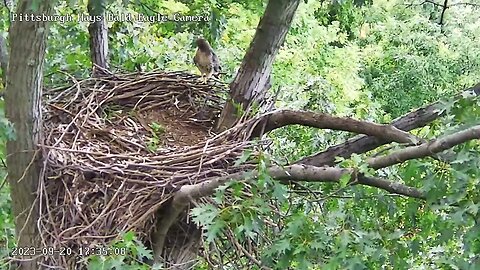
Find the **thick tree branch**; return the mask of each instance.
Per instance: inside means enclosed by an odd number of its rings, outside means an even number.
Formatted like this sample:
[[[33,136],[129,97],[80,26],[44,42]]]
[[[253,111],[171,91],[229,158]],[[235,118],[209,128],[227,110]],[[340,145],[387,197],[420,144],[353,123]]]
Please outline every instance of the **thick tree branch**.
[[[267,173],[274,179],[281,181],[294,181],[317,182],[338,182],[343,175],[350,174],[355,178],[357,174],[353,169],[338,168],[330,167],[318,167],[299,164],[301,165],[291,165],[283,167],[279,166],[273,166],[267,169]],[[258,171],[251,171],[249,172],[241,172],[225,176],[212,179],[201,183],[190,185],[184,185],[176,193],[172,202],[172,207],[180,209],[189,204],[191,200],[211,195],[216,188],[230,181],[254,177],[258,176]],[[399,184],[395,185],[386,185],[392,182],[379,178],[371,178],[363,176],[358,176],[358,183],[384,189],[390,192],[416,198],[423,198],[420,191],[413,193],[405,190],[415,190]]]
[[[350,169],[327,167],[319,167],[304,165],[291,165],[283,168],[277,166],[273,167],[268,170],[269,174],[275,179],[280,180],[288,180],[312,182],[338,182],[343,175],[350,174],[353,180],[356,180],[355,184],[360,184],[375,187],[397,194],[420,199],[426,199],[422,192],[412,187],[409,187],[405,185],[376,177],[366,177],[362,175],[358,175],[354,170]]]
[[[390,125],[384,125],[343,117],[332,116],[327,114],[301,111],[285,110],[278,110],[262,116],[258,124],[254,129],[252,134],[254,137],[261,136],[262,134],[284,126],[296,124],[317,128],[339,130],[353,132],[359,134],[365,134],[386,140],[402,143],[417,143],[418,139],[409,133],[398,129]]]
[[[362,135],[351,138],[344,143],[333,146],[322,152],[304,158],[296,162],[297,163],[318,166],[331,166],[335,164],[335,158],[338,157],[348,158],[355,153],[359,154],[367,152],[392,141],[380,139],[373,136],[368,136]],[[401,130],[408,131],[424,126],[441,117],[444,113],[442,109],[442,101],[438,101],[429,105],[407,114],[393,121],[392,125]],[[480,95],[480,83],[470,88],[466,89],[454,97],[454,99],[458,100],[466,98],[476,97]]]
[[[438,153],[470,140],[476,139],[480,139],[480,125],[478,125],[468,129],[460,131],[450,135],[415,146],[405,148],[394,152],[388,155],[379,157],[371,158],[367,161],[370,167],[377,169],[386,167],[403,162],[407,160],[430,156],[433,154]]]
[[[341,177],[346,174],[350,174],[355,177],[356,173],[353,169],[349,169],[329,167],[318,167],[299,164],[301,165],[290,165],[285,167],[277,166],[270,167],[266,172],[273,178],[282,181],[295,181],[318,182],[338,182]],[[251,171],[249,172],[241,172],[205,181],[201,183],[190,185],[184,185],[176,193],[172,202],[172,208],[178,209],[178,215],[191,200],[206,196],[213,194],[214,190],[220,186],[230,181],[235,180],[244,179],[250,177],[256,177],[259,171]],[[390,192],[416,198],[424,198],[420,191],[399,184],[394,185],[385,183],[392,183],[384,179],[359,176],[358,183],[384,189]],[[411,190],[415,190],[415,192],[410,192]]]

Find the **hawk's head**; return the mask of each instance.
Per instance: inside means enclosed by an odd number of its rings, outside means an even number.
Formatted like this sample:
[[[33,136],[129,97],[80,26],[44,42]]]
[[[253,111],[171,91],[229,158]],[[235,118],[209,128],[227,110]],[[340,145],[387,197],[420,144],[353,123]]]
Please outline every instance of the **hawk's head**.
[[[210,45],[208,41],[203,38],[198,38],[196,41],[197,47],[202,51],[207,52],[212,50]]]

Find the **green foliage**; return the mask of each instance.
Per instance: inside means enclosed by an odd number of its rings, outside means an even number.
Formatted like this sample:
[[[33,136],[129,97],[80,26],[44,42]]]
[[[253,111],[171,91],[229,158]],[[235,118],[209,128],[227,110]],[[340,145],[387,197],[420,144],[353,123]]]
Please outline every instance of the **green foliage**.
[[[358,27],[359,13],[359,9],[355,7],[355,1],[351,0],[341,0],[337,1],[331,1],[326,8],[320,9],[315,11],[315,17],[318,21],[327,26],[337,21],[340,24],[341,32],[346,34],[350,39],[354,39],[354,30]],[[333,44],[340,45],[339,43],[335,43]]]
[[[166,22],[149,22],[121,20],[108,21],[109,33],[109,47],[110,65],[114,68],[132,71],[139,69],[144,70],[151,70],[157,68],[168,70],[185,70],[193,73],[197,71],[193,65],[194,41],[196,36],[204,36],[211,41],[213,46],[217,48],[217,53],[222,56],[222,67],[228,75],[225,80],[232,75],[252,37],[261,11],[257,8],[262,6],[262,1],[250,1],[246,4],[242,1],[228,1],[232,4],[216,1],[139,1],[124,5],[121,0],[116,0],[111,4],[106,6],[106,12],[114,15],[123,14],[142,14],[146,16],[166,15],[171,17],[176,13],[187,15],[204,15],[209,16],[209,22],[176,22],[170,20]],[[80,77],[86,77],[90,69],[88,33],[88,22],[80,22],[74,20],[63,24],[53,23],[51,29],[51,36],[60,38],[50,38],[47,53],[47,69],[50,74],[48,83],[59,82],[60,78],[55,75],[55,71],[62,70]],[[86,7],[84,2],[72,6],[63,1],[54,9],[58,15],[74,14],[78,15],[86,13]],[[241,28],[226,28],[226,23],[237,25]],[[225,49],[225,44],[234,44],[239,47]],[[69,53],[63,54],[58,52],[57,48],[61,48]]]
[[[8,253],[15,245],[15,239],[14,234],[15,230],[12,210],[11,205],[10,191],[6,177],[7,177],[5,159],[6,161],[6,142],[15,138],[14,128],[10,122],[6,118],[4,112],[4,103],[2,99],[0,102],[0,246],[5,247],[5,248],[0,249],[0,269],[3,269],[4,259],[8,258]]]
[[[151,133],[152,137],[149,138],[149,142],[147,144],[148,149],[153,152],[155,152],[160,145],[159,145],[161,141],[160,138],[160,137],[165,131],[165,127],[158,123],[154,122],[152,123],[150,123],[149,126],[152,130]]]
[[[3,185],[6,180],[5,168],[3,166],[0,172],[1,175],[0,186],[3,186],[0,190],[0,246],[3,246],[0,250],[0,269],[3,269],[4,265],[9,254],[9,252],[15,245],[15,240],[14,236],[15,232],[13,217],[11,206],[11,200],[8,186]]]
[[[472,40],[472,35],[478,34],[478,24],[470,28],[460,28],[456,26],[440,28],[438,24],[432,22],[420,13],[404,8],[394,8],[385,12],[378,9],[370,9],[366,12],[365,19],[371,26],[371,31],[367,38],[361,42],[368,54],[366,61],[367,65],[364,74],[368,84],[368,88],[381,103],[386,111],[395,117],[409,110],[438,99],[471,84],[476,83],[472,78],[478,76],[478,67],[480,63],[478,56],[479,47],[478,43]],[[384,16],[381,20],[370,21],[380,13]],[[393,11],[393,16],[387,16],[387,12],[391,14]]]
[[[108,270],[112,269],[119,270],[132,270],[153,269],[145,261],[145,259],[149,260],[153,259],[152,251],[147,249],[142,242],[137,239],[134,233],[130,232],[122,234],[122,238],[115,241],[108,247],[103,249],[112,254],[108,255],[100,255],[96,254],[88,257],[88,270]],[[97,253],[100,253],[104,250],[102,250]],[[154,268],[155,269],[161,269],[159,268]]]

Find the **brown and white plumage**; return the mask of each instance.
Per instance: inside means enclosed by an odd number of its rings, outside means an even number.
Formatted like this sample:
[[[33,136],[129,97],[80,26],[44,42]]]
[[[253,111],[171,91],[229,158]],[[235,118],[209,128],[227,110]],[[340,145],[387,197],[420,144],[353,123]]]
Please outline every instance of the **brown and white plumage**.
[[[212,75],[217,74],[221,71],[220,63],[218,57],[213,50],[208,42],[204,38],[199,38],[196,42],[197,46],[197,50],[194,58],[194,62],[197,67],[200,71],[202,75],[204,84]]]

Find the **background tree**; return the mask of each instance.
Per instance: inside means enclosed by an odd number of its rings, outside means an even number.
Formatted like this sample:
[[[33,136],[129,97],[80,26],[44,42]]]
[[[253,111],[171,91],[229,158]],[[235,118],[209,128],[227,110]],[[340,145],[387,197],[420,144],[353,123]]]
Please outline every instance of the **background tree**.
[[[106,1],[102,0],[89,0],[87,6],[89,15],[95,20],[88,25],[89,37],[90,51],[92,66],[96,65],[104,69],[108,69],[108,29],[106,20],[105,15],[105,9]],[[93,68],[94,73],[95,75],[95,68]]]

